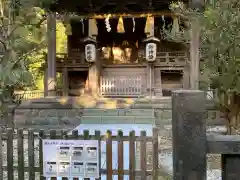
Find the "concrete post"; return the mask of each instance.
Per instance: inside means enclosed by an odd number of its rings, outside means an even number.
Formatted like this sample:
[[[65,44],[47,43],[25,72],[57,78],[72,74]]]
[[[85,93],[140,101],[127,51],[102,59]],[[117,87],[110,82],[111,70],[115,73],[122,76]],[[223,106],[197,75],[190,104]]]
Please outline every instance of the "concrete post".
[[[206,130],[205,111],[206,99],[203,91],[195,90],[179,90],[177,91],[173,91],[172,96],[172,132],[173,136],[172,140],[173,146],[173,170],[174,180],[192,180],[196,179],[201,180],[206,180],[206,142]]]

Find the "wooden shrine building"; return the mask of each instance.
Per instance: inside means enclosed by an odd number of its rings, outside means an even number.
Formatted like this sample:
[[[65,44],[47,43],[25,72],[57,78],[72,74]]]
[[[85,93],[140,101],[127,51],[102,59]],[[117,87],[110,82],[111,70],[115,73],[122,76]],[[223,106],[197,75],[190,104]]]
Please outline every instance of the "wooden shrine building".
[[[56,85],[56,72],[61,73],[62,81],[62,91],[64,95],[77,96],[87,92],[97,94],[101,96],[122,97],[132,97],[147,96],[151,95],[156,96],[168,95],[170,90],[182,88],[186,89],[190,88],[190,73],[189,47],[164,40],[163,32],[163,28],[167,27],[170,31],[176,29],[181,29],[182,24],[182,20],[169,10],[170,1],[168,0],[99,0],[86,0],[82,1],[68,0],[59,0],[51,6],[51,12],[48,17],[48,47],[47,68],[45,82],[45,91],[49,95],[55,95]],[[68,26],[70,32],[67,37],[68,41],[67,46],[67,54],[56,55],[56,12],[65,11],[79,15],[80,18],[70,18]],[[160,41],[157,46],[156,59],[153,63],[146,62],[144,40],[148,37],[154,37],[158,38]],[[88,37],[96,41],[96,61],[90,63],[86,61],[85,52],[86,43],[82,40]],[[183,2],[187,5],[188,2]]]

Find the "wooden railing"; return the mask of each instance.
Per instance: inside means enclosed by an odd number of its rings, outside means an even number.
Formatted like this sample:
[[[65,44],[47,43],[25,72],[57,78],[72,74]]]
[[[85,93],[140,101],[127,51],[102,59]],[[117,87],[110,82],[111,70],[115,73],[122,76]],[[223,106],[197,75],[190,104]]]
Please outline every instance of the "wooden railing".
[[[188,59],[188,55],[187,52],[183,52],[179,51],[180,52],[157,52],[157,54],[156,63],[154,64],[160,65],[164,65],[168,66],[171,65],[169,66],[175,65],[173,66],[178,65],[183,66],[187,64]]]
[[[65,53],[61,53],[57,54],[56,61],[56,66],[59,67],[63,67],[65,66],[70,67],[83,66],[83,65],[87,66],[88,64],[85,59],[84,57],[84,53],[82,52],[76,52],[78,53],[69,54]]]
[[[183,51],[177,51],[175,52],[157,52],[157,56],[156,60],[155,65],[160,66],[184,66],[187,64],[188,58],[188,53]],[[76,53],[66,54],[68,53],[62,54],[57,54],[57,67],[61,67],[65,66],[70,67],[84,66],[88,66],[88,64],[85,59],[84,56],[84,52],[74,52]],[[134,62],[132,64],[137,64],[141,63],[141,64],[145,62],[146,64],[144,53],[139,53],[139,58],[138,63]],[[103,61],[103,57],[101,56],[100,55],[100,60]],[[131,63],[125,63],[127,64],[131,64]],[[110,62],[106,63],[109,64],[109,63]]]
[[[38,90],[34,90],[32,91],[15,91],[14,94],[14,100],[17,101],[27,100],[40,98],[43,97],[44,97],[44,91]],[[63,94],[63,90],[59,89],[56,92],[56,96],[62,96]]]
[[[31,91],[15,91],[14,94],[15,100],[19,101],[20,100],[26,100],[33,99],[37,98],[44,97],[44,92],[40,90],[35,90]]]
[[[124,95],[137,96],[142,94],[145,90],[142,86],[142,81],[141,77],[131,78],[123,80],[118,79],[114,77],[110,77],[108,78],[104,78],[101,80],[101,84],[100,91],[101,95],[116,95],[120,96],[120,94]],[[34,99],[44,97],[44,91],[38,90],[34,90],[32,91],[15,91],[14,94],[14,99],[17,101]],[[215,98],[215,93],[216,92],[208,90],[210,91],[205,91],[206,95],[207,100],[211,100]],[[58,89],[57,91],[56,89],[56,96],[63,96],[63,94],[64,94],[62,89]],[[174,89],[170,90],[169,91],[169,96],[171,96],[172,90]],[[69,90],[67,90],[67,93],[72,92]],[[127,84],[131,85],[131,87],[127,85]]]

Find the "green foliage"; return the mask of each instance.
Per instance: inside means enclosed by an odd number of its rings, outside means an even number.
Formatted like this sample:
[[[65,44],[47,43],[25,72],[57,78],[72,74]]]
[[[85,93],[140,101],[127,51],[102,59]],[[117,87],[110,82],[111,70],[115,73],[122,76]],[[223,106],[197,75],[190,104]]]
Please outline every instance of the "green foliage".
[[[240,125],[240,116],[239,118],[240,110],[240,31],[238,30],[240,27],[240,0],[218,0],[213,2],[207,2],[204,13],[195,13],[189,10],[185,10],[181,11],[181,16],[186,17],[191,22],[196,21],[199,23],[201,30],[201,57],[203,61],[201,63],[201,70],[207,79],[206,83],[217,91],[216,102],[219,109],[225,114],[229,121],[231,128],[239,129]],[[189,39],[189,35],[191,31],[191,25],[179,34],[174,36],[169,35],[169,33],[165,33],[167,38],[182,42],[188,45]]]
[[[218,1],[213,4],[209,5],[204,14],[204,30],[202,33],[202,49],[204,53],[204,57],[207,61],[204,61],[204,65],[205,69],[209,69],[209,76],[210,82],[213,88],[217,90],[218,94],[217,99],[217,104],[220,110],[225,113],[228,120],[230,129],[229,130],[230,133],[238,133],[237,131],[240,127],[240,59],[240,33],[238,29],[240,28],[240,2],[237,0],[224,0],[222,1]]]
[[[42,60],[41,56],[42,50],[46,45],[45,41],[46,23],[46,17],[45,13],[39,6],[35,1],[25,0],[17,1],[8,1],[8,5],[6,1],[0,0],[0,41],[1,45],[0,68],[0,105],[3,106],[5,101],[10,99],[15,88],[22,88],[26,86],[32,86],[34,81],[33,80],[32,72],[34,72],[33,65]]]
[[[56,52],[59,53],[67,53],[67,37],[66,32],[65,34],[66,29],[64,25],[61,21],[57,21],[56,28]]]
[[[240,15],[240,2],[236,0],[225,1],[219,1],[214,5],[210,6],[206,10],[204,16],[204,26],[205,28],[202,34],[202,48],[204,53],[204,57],[208,60],[205,61],[206,68],[209,68],[211,71],[210,76],[213,85],[221,91],[223,91],[227,93],[234,92],[238,94],[240,93],[240,80],[239,76],[240,64],[240,45],[239,47],[240,39],[240,33],[238,30],[240,27],[240,21],[239,23]]]
[[[5,70],[4,73],[0,73],[1,87],[3,89],[10,86],[19,89],[23,89],[27,87],[28,89],[37,88],[43,84],[43,70],[41,67],[45,60],[47,51],[46,46],[46,12],[54,1],[55,0],[43,0],[37,1],[25,0],[13,1],[11,6],[4,4],[4,0],[1,0],[0,7],[1,16],[0,23],[0,30],[3,36],[0,36],[1,50],[2,54],[0,68]],[[64,33],[65,29],[63,23],[59,22],[57,25],[57,53],[66,52],[66,41],[67,37]]]

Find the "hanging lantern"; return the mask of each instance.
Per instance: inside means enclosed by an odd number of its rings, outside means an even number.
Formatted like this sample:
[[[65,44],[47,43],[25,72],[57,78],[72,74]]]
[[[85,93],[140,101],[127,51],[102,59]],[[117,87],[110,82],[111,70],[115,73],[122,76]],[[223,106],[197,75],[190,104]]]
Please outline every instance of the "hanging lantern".
[[[146,53],[145,51],[146,55],[145,53],[146,57],[146,60],[149,62],[154,62],[156,59],[157,47],[157,43],[161,42],[160,41],[159,39],[153,36],[151,37],[150,37],[146,39],[143,41],[146,45]]]
[[[96,40],[91,37],[88,37],[83,40],[85,44],[85,58],[87,62],[91,63],[96,61]]]
[[[96,60],[96,46],[93,44],[86,44],[85,47],[85,57],[87,62],[95,62]]]
[[[121,16],[118,21],[117,30],[118,33],[124,33],[125,32],[124,27],[123,19]]]

